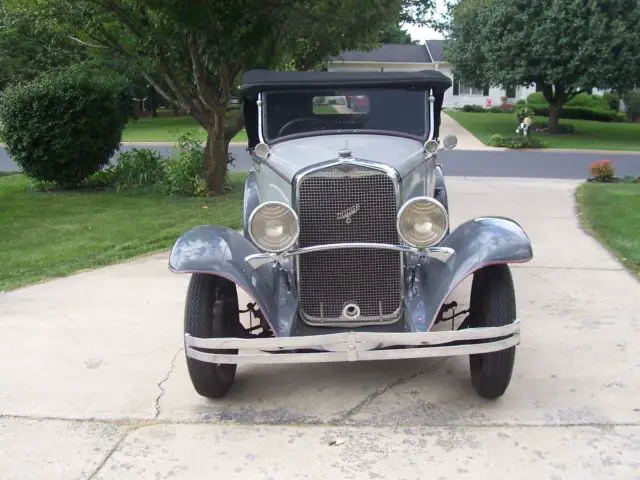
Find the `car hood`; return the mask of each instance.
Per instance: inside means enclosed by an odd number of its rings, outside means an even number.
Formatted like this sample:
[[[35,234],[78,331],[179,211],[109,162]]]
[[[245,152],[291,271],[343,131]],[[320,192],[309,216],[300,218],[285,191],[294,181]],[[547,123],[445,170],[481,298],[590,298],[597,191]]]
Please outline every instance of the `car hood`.
[[[297,172],[307,167],[320,163],[337,159],[339,151],[345,149],[351,150],[353,158],[381,163],[395,168],[402,177],[407,173],[414,169],[417,164],[424,161],[423,146],[419,141],[390,135],[364,134],[335,134],[301,138],[284,141],[271,146],[271,154],[268,161],[283,176],[291,181]]]

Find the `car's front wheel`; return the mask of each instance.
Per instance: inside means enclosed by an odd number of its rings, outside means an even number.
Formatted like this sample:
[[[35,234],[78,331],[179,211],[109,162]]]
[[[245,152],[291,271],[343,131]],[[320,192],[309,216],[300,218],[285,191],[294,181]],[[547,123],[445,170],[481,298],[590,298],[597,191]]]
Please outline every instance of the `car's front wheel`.
[[[234,283],[212,275],[202,274],[193,274],[187,292],[184,327],[185,332],[195,337],[208,338],[230,337],[234,335],[240,323],[237,291]],[[218,364],[203,362],[187,356],[187,366],[192,383],[198,394],[210,398],[220,398],[227,394],[235,380],[237,364]],[[237,354],[237,350],[223,350],[215,352],[222,354]]]
[[[471,292],[470,313],[469,324],[471,328],[478,327],[497,327],[510,324],[516,319],[516,304],[514,286],[509,266],[505,264],[485,267],[474,273]],[[510,383],[514,366],[516,346],[504,350],[488,353],[470,355],[470,367],[472,384],[477,393],[482,397],[493,399],[503,395]]]

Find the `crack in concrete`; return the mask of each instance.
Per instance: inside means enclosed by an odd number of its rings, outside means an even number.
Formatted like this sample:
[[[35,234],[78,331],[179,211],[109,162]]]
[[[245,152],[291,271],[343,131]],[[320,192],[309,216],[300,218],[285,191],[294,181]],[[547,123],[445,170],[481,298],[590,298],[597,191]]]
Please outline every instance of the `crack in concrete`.
[[[142,420],[132,419],[131,421],[121,418],[111,420],[56,417],[45,417],[2,414],[0,420],[17,420],[54,421],[74,423],[100,423],[128,427],[127,435],[143,428],[167,425],[203,425],[232,426],[236,425],[249,426],[312,427],[320,428],[327,427],[362,428],[374,428],[387,429],[391,427],[440,428],[473,428],[477,429],[488,428],[617,428],[633,428],[640,427],[640,420],[636,421],[616,422],[617,421],[605,422],[600,421],[570,422],[564,421],[546,423],[542,421],[536,422],[500,422],[478,423],[460,422],[456,423],[446,422],[434,422],[421,424],[413,422],[407,423],[380,424],[364,422],[354,422],[340,426],[338,419],[327,422],[318,421],[298,422],[285,422],[279,423],[254,421],[248,420],[244,421],[235,419],[231,421],[223,420],[214,424],[207,420],[192,419],[176,420]],[[412,378],[419,376],[422,372],[412,373]],[[407,378],[405,382],[411,380]]]
[[[124,442],[127,436],[132,432],[137,429],[137,427],[133,427],[127,429],[109,451],[103,460],[101,461],[88,478],[88,480],[92,480],[96,477],[112,456],[120,447]]]
[[[382,396],[395,387],[405,384],[419,376],[434,370],[448,359],[444,358],[429,367],[400,378],[388,384],[384,387],[380,389],[377,389],[365,396],[361,401],[338,418],[339,419],[327,422],[331,425],[338,425],[342,424],[365,408],[378,398]]]
[[[184,347],[180,347],[180,348],[174,355],[172,359],[168,370],[166,374],[157,384],[159,392],[155,399],[154,404],[155,411],[154,420],[158,418],[160,414],[160,402],[165,392],[164,385],[170,377],[175,367],[175,363],[177,358],[179,354],[183,351]]]

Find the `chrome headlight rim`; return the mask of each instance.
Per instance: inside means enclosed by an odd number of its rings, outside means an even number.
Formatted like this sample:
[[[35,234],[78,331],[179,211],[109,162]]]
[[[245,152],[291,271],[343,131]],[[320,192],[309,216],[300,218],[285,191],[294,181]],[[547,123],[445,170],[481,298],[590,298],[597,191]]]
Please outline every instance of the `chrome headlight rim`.
[[[411,247],[421,249],[426,249],[432,246],[439,244],[444,238],[446,236],[450,226],[450,221],[448,213],[444,205],[433,197],[425,196],[419,196],[411,199],[404,203],[398,212],[396,222],[396,229],[402,241]],[[443,214],[445,221],[445,226],[440,236],[437,240],[425,246],[417,245],[414,243],[407,240],[400,227],[400,223],[403,213],[416,202],[427,202],[433,204],[440,209]]]
[[[276,201],[268,201],[259,204],[252,212],[248,220],[247,229],[252,242],[265,252],[279,254],[288,251],[295,245],[298,240],[300,232],[300,224],[298,215],[292,207],[284,202]],[[253,233],[252,224],[257,214],[263,209],[269,206],[278,206],[287,210],[289,214],[291,214],[295,222],[296,229],[291,241],[284,247],[279,249],[267,248],[260,242],[256,238]]]

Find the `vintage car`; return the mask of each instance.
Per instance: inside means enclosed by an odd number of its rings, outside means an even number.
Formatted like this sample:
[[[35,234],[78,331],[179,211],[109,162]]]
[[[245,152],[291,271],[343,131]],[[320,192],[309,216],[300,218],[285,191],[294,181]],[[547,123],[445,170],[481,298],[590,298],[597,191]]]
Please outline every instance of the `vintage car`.
[[[509,218],[486,216],[470,219],[451,230],[445,181],[438,151],[456,146],[455,136],[439,137],[444,92],[452,85],[448,77],[437,71],[403,72],[283,72],[255,70],[245,73],[241,89],[249,149],[254,163],[245,183],[243,232],[217,225],[200,225],[184,233],[174,244],[169,261],[170,271],[192,274],[186,297],[184,325],[186,359],[192,384],[200,396],[222,398],[234,384],[237,364],[268,363],[340,362],[469,355],[471,383],[480,396],[493,399],[504,394],[510,382],[520,333],[510,263],[528,262],[533,256],[530,240],[519,224]],[[446,303],[454,289],[472,274],[469,309],[455,313],[456,302]],[[326,98],[350,98],[366,96],[366,112],[354,112],[345,105],[324,104]],[[251,299],[249,305],[239,305],[238,286]]]

